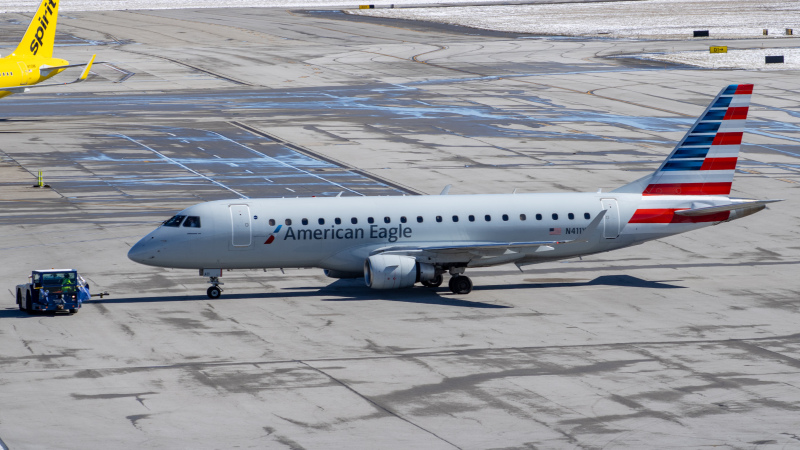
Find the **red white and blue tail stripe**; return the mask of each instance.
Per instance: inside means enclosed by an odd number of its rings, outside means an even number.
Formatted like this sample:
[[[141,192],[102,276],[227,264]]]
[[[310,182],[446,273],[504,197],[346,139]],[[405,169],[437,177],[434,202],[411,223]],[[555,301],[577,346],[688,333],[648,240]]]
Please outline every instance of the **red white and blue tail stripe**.
[[[641,194],[646,196],[669,195],[726,195],[730,193],[753,88],[752,83],[726,86],[718,95],[651,178]]]

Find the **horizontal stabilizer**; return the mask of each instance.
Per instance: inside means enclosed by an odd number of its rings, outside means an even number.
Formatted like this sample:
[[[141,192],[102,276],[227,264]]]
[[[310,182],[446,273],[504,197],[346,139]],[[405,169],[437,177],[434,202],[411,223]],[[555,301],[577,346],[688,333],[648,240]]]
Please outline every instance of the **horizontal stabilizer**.
[[[54,66],[42,65],[39,70],[41,76],[45,76],[49,75],[52,71],[70,68],[76,67],[91,66],[94,60],[95,55],[94,54],[89,63],[70,64],[68,65]]]
[[[39,72],[44,74],[57,69],[63,69],[73,67],[87,66],[86,67],[78,78],[72,81],[63,83],[37,84],[35,85],[0,88],[0,90],[16,93],[28,92],[33,88],[60,86],[82,82],[86,79],[97,55],[92,55],[92,57],[88,63],[77,64],[64,66],[41,67]]]
[[[680,210],[675,211],[674,214],[676,215],[692,217],[709,215],[727,211],[744,210],[746,209],[763,207],[769,203],[784,201],[781,199],[772,199],[774,200],[749,201],[739,202],[725,205],[692,209]]]

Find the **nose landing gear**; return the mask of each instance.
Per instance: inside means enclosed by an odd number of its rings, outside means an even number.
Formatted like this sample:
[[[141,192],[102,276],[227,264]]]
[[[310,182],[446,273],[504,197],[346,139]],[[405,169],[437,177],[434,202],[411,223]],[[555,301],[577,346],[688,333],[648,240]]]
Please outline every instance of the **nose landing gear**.
[[[213,286],[209,287],[207,291],[207,296],[212,299],[216,299],[220,297],[223,290],[216,285]],[[213,281],[209,281],[212,282],[213,284]]]
[[[219,285],[225,284],[218,280],[222,275],[222,269],[200,269],[200,275],[204,277],[208,277],[209,279],[208,283],[212,285],[207,291],[207,296],[212,299],[216,299],[220,297],[223,290]]]

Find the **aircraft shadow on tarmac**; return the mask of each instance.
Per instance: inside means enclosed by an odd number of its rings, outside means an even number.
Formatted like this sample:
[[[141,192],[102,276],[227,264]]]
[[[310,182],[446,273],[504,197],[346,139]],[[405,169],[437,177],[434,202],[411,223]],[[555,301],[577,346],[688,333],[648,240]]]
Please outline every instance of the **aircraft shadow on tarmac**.
[[[204,295],[183,295],[152,297],[105,298],[88,301],[84,304],[111,304],[198,301],[212,301],[216,302],[246,299],[274,299],[320,297],[326,302],[371,301],[389,301],[459,307],[495,309],[512,308],[511,306],[472,300],[476,296],[456,297],[443,287],[436,290],[420,287],[409,289],[378,291],[368,289],[358,280],[338,280],[326,286],[318,289],[311,287],[300,287],[284,289],[279,292],[259,293],[224,294],[222,298],[215,300],[210,300]],[[529,283],[475,286],[475,291],[538,289],[598,286],[627,287],[650,289],[682,289],[686,287],[666,283],[678,280],[650,281],[627,275],[604,275],[589,281],[542,283]],[[0,311],[0,318],[54,316],[54,313],[39,313],[29,316],[26,312],[8,308]]]
[[[667,284],[667,281],[680,281],[678,280],[652,281],[645,280],[628,275],[605,275],[586,282],[577,281],[573,282],[535,283],[492,285],[483,285],[475,286],[473,290],[492,290],[515,289],[539,289],[550,288],[573,287],[600,286],[629,287],[652,289],[684,289],[685,287],[671,284]]]

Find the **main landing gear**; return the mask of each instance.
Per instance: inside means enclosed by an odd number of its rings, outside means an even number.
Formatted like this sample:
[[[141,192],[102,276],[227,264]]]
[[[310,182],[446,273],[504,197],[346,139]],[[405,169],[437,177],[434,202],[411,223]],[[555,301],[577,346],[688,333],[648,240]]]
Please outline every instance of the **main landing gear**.
[[[467,294],[471,292],[473,287],[473,284],[470,278],[464,275],[465,267],[453,267],[448,270],[451,276],[448,285],[450,290],[455,294]],[[443,273],[438,273],[434,279],[430,281],[422,281],[422,285],[429,287],[437,287],[441,285],[443,281]],[[443,269],[437,269],[438,272]]]
[[[443,282],[443,275],[441,274],[437,274],[432,281],[426,281],[424,280],[420,283],[424,286],[434,288],[441,286]]]
[[[451,277],[449,283],[449,287],[451,291],[455,294],[466,294],[470,293],[473,287],[473,283],[469,277],[460,274],[456,274]]]

